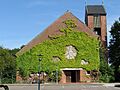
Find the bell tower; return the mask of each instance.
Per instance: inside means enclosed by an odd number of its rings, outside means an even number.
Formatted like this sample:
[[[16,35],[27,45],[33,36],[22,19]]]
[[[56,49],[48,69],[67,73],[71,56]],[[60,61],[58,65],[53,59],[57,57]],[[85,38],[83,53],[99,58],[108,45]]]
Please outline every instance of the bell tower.
[[[106,47],[107,45],[107,28],[106,24],[107,26],[106,21],[106,13],[105,9],[103,5],[86,5],[85,10],[85,23],[90,29],[91,30],[100,37],[101,40]]]

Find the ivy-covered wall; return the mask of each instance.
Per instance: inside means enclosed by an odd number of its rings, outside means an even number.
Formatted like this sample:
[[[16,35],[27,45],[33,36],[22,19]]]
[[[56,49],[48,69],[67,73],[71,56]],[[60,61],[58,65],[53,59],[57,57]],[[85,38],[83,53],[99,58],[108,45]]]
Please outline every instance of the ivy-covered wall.
[[[90,36],[83,32],[79,32],[75,30],[74,29],[75,25],[73,25],[74,23],[70,20],[63,22],[68,26],[65,28],[60,30],[64,33],[65,33],[64,35],[60,35],[56,37],[56,35],[54,38],[50,37],[51,38],[50,40],[46,40],[43,42],[34,47],[28,51],[17,58],[17,68],[22,71],[23,72],[21,72],[23,76],[27,76],[30,72],[38,72],[39,58],[42,58],[41,65],[41,71],[50,72],[55,71],[57,67],[58,69],[63,68],[82,68],[89,71],[90,70],[98,70],[99,68],[100,61],[99,58],[99,42],[97,39],[97,38]],[[70,59],[70,60],[65,57],[66,50],[66,46],[68,46],[71,45],[75,47],[77,51],[77,56],[74,58],[76,59]],[[81,65],[81,60],[86,60],[84,61],[90,62],[86,65]],[[53,59],[53,57],[59,57],[60,61],[56,62]],[[40,54],[42,54],[42,56],[40,57],[36,56]],[[65,23],[68,22],[68,25]],[[71,24],[72,22],[73,24]]]

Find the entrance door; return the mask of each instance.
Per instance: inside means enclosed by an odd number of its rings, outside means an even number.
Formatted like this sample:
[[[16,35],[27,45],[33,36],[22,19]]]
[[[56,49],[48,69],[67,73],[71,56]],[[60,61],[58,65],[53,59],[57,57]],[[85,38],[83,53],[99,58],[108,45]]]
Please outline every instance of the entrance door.
[[[71,83],[72,81],[72,83],[79,82],[80,78],[80,74],[79,70],[66,70],[64,71],[66,76],[66,81],[67,83]]]
[[[74,71],[71,71],[71,82],[76,82],[76,81],[77,77],[76,79],[77,74],[76,76],[76,71],[72,70]]]

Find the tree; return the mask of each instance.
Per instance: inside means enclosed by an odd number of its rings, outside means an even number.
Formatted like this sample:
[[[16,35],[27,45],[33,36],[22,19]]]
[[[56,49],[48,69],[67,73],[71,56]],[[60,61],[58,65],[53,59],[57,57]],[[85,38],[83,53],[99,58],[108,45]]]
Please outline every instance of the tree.
[[[109,54],[109,61],[111,65],[114,69],[114,73],[115,79],[116,82],[120,82],[120,77],[119,79],[120,75],[120,20],[116,21],[115,21],[111,28],[111,32],[110,30],[111,36],[113,38],[110,39]]]
[[[99,77],[100,82],[108,82],[106,83],[111,82],[114,80],[113,74],[113,70],[108,63],[108,61],[106,57],[106,53],[105,55],[106,49],[102,47],[101,47],[99,51],[100,51],[100,71],[99,69],[100,73],[100,79]]]
[[[16,72],[16,59],[15,61],[16,57],[13,55],[20,49],[13,49],[13,50],[2,48],[4,47],[0,47],[0,78],[3,84],[4,83],[11,83],[15,82]]]

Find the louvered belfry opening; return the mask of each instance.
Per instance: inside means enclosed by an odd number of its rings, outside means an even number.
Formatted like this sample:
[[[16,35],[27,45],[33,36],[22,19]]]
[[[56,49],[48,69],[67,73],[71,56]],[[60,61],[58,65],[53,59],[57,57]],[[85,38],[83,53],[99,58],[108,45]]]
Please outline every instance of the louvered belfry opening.
[[[100,28],[101,27],[100,22],[101,24],[100,19],[100,15],[94,15],[94,28]]]

